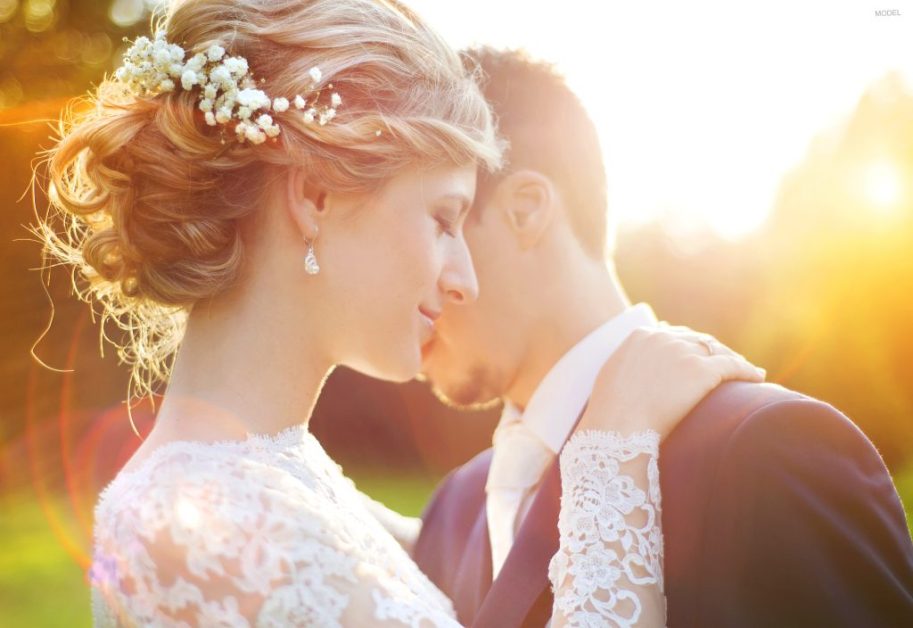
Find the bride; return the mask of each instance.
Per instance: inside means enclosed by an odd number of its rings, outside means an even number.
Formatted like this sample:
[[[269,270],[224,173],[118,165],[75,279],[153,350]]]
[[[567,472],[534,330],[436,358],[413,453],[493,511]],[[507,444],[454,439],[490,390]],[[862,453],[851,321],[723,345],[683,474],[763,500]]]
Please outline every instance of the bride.
[[[88,108],[69,114],[49,155],[50,199],[55,212],[37,225],[50,255],[79,269],[78,294],[127,331],[119,354],[132,367],[131,390],[150,393],[157,384],[168,383],[153,430],[96,503],[91,587],[95,625],[345,626],[457,625],[451,603],[419,570],[398,538],[397,518],[357,490],[308,431],[308,421],[325,378],[337,364],[392,382],[412,379],[441,306],[475,300],[478,287],[461,227],[474,193],[477,168],[498,169],[501,151],[488,107],[457,56],[423,21],[395,0],[187,0],[169,5],[153,38],[137,38],[116,75],[101,83]],[[578,430],[561,454],[563,484],[560,547],[549,572],[556,595],[553,625],[600,622],[661,624],[664,619],[657,460],[659,439],[721,379],[761,379],[758,370],[719,344],[708,357],[707,338],[680,327],[636,333],[604,368]],[[573,530],[575,513],[597,510],[608,528]],[[635,393],[646,389],[667,391],[662,397]]]

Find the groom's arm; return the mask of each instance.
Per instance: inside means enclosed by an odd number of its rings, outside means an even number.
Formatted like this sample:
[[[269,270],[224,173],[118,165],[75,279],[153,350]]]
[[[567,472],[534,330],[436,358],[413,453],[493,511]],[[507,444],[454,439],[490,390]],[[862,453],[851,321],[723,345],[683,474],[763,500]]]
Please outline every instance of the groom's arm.
[[[719,608],[719,621],[708,621],[704,625],[773,626],[888,626],[913,625],[913,546],[900,500],[879,454],[858,428],[830,406],[812,399],[777,402],[755,412],[734,431],[725,449],[708,506],[705,561],[701,571],[706,577],[704,609]]]

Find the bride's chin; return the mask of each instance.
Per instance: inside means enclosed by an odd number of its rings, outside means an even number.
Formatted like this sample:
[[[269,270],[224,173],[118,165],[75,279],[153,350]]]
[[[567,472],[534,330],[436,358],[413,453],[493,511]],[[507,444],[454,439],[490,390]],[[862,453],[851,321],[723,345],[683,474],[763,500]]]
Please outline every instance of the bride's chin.
[[[385,342],[379,343],[369,343],[370,350],[358,352],[350,355],[341,365],[364,375],[377,379],[394,383],[403,383],[411,381],[417,377],[421,370],[423,359],[420,338],[413,333],[388,333],[382,336]]]
[[[374,364],[372,368],[361,371],[365,374],[375,378],[393,383],[406,383],[416,378],[421,368],[421,356],[418,346],[411,351],[407,348],[398,352],[392,350],[386,357],[383,364]]]
[[[389,373],[378,378],[388,382],[401,384],[411,381],[418,375],[418,368],[413,369],[404,369],[400,371]]]
[[[416,344],[409,353],[406,360],[404,360],[403,367],[400,376],[396,381],[400,383],[410,382],[420,376],[423,360],[420,346]]]

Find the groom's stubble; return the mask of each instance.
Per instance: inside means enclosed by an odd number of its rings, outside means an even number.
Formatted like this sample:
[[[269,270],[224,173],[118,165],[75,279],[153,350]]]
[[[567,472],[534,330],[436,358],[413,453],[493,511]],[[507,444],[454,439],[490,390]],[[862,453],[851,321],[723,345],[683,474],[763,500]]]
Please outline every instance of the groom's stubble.
[[[486,377],[485,368],[477,367],[469,372],[466,379],[457,386],[445,391],[433,385],[431,387],[432,392],[439,401],[448,406],[457,409],[467,411],[476,411],[488,409],[501,402],[501,396],[491,391],[491,387],[486,384]]]
[[[431,377],[423,370],[416,379],[427,383],[435,397],[446,406],[460,410],[469,411],[476,411],[488,409],[500,403],[503,392],[497,384],[499,379],[493,372],[492,368],[483,364],[475,363],[460,369],[460,373],[458,377],[439,381]],[[436,340],[432,340],[429,345],[433,344]]]

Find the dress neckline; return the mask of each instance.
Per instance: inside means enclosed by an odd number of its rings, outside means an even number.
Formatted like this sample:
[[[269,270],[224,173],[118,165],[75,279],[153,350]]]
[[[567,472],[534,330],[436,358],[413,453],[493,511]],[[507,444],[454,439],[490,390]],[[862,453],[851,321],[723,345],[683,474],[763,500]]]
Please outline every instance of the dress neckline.
[[[274,433],[246,432],[244,439],[227,439],[210,441],[185,439],[169,441],[158,446],[131,469],[121,469],[99,494],[97,504],[101,503],[114,486],[144,473],[165,455],[174,451],[202,448],[220,450],[242,450],[246,448],[259,446],[271,449],[283,449],[301,445],[308,441],[320,444],[309,431],[306,423],[294,424]]]

